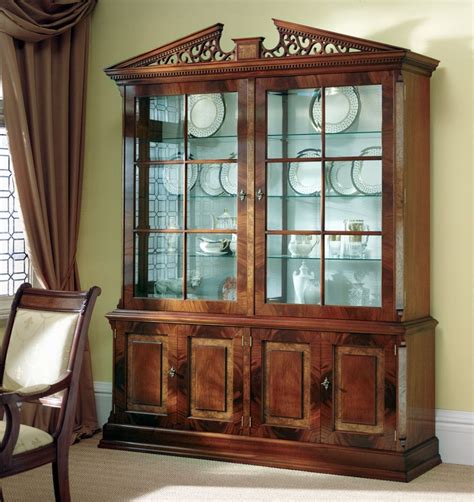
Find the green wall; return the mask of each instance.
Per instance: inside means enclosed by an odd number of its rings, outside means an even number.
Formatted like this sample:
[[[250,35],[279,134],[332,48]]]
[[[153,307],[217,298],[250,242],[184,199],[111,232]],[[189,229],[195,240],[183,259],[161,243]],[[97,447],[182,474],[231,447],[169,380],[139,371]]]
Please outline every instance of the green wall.
[[[437,334],[437,408],[474,411],[472,330],[473,322],[473,258],[472,240],[474,207],[472,203],[472,109],[472,6],[470,1],[383,1],[351,0],[325,2],[315,1],[220,0],[216,1],[100,0],[93,15],[88,88],[86,158],[82,215],[78,255],[82,286],[97,284],[103,288],[90,329],[94,376],[97,381],[112,381],[112,335],[104,314],[114,308],[119,300],[121,283],[121,100],[117,87],[103,72],[103,68],[218,22],[224,23],[223,49],[232,48],[232,37],[265,36],[268,47],[276,44],[277,36],[271,18],[273,17],[405,47],[441,60],[441,65],[432,78],[431,150],[432,154],[432,242],[432,315],[439,320]]]

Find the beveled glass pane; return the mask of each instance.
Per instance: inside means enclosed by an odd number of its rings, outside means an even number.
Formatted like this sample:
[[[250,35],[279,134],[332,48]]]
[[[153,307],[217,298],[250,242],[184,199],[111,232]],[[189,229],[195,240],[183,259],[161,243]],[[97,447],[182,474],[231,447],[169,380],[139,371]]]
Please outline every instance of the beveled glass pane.
[[[353,220],[359,220],[362,224],[361,231],[380,231],[382,223],[382,161],[361,161],[354,162],[326,162],[326,199],[325,226],[326,230],[348,230],[347,225]]]
[[[179,94],[174,96],[163,96],[141,97],[136,99],[136,160],[142,161],[173,160],[184,158],[184,96]]]
[[[321,129],[318,130],[313,118],[312,105],[319,89],[296,89],[283,91],[272,91],[267,93],[267,158],[289,158],[297,157],[299,152],[308,148],[321,150]]]
[[[380,307],[382,300],[381,296],[382,274],[381,249],[381,236],[363,235],[327,235],[325,239],[325,304],[330,305],[359,306],[367,306]]]
[[[237,159],[237,149],[238,96],[236,92],[226,93],[196,94],[188,95],[188,159]]]
[[[146,165],[137,167],[135,184],[136,194],[135,204],[136,228],[143,229],[178,229],[182,227],[183,197],[184,176],[183,172],[184,166],[179,164],[161,164],[150,166]]]
[[[183,242],[182,233],[167,233],[163,234],[157,233],[137,233],[135,241],[135,297],[173,298],[183,298],[183,292],[182,254]]]
[[[381,156],[382,138],[382,85],[364,85],[359,86],[325,87],[326,114],[325,112],[326,155],[330,157],[337,157],[358,156],[364,150],[368,148],[374,149],[372,155]]]
[[[187,253],[187,299],[237,301],[237,234],[229,234],[203,233],[201,234],[188,234]]]
[[[267,235],[267,247],[266,274],[267,278],[266,287],[266,301],[270,303],[305,304],[320,304],[320,235]]]
[[[237,163],[222,164],[211,163],[209,164],[187,164],[188,178],[197,175],[197,182],[192,185],[188,183],[188,205],[187,224],[189,229],[216,229],[231,230],[237,228]]]
[[[321,161],[310,162],[272,163],[267,165],[267,229],[272,230],[320,230],[320,212],[322,177]]]

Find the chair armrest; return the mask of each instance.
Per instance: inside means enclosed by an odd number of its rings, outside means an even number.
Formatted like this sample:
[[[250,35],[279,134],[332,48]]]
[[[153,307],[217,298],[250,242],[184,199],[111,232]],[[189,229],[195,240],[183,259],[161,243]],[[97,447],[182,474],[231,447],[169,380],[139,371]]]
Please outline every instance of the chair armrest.
[[[6,393],[4,394],[0,394],[1,401],[0,403],[4,410],[4,419],[6,424],[4,435],[0,442],[0,472],[3,472],[11,468],[14,448],[17,442],[20,428],[20,413],[18,405],[19,397],[17,393]]]
[[[52,384],[41,384],[24,387],[14,390],[8,389],[0,386],[0,405],[3,404],[17,402],[21,402],[27,400],[33,400],[42,398],[56,393],[68,387],[71,380],[71,373],[66,373],[59,380]]]
[[[51,388],[51,384],[37,384],[39,385],[34,385],[20,388],[15,390],[8,389],[0,386],[0,394],[15,393],[22,397],[26,397],[28,398],[37,394],[38,393],[47,391]]]
[[[20,419],[19,406],[24,401],[37,400],[46,396],[49,396],[67,388],[73,375],[69,372],[61,376],[59,380],[52,384],[41,384],[29,386],[13,390],[4,387],[0,387],[0,404],[4,409],[5,413],[6,425],[4,437],[0,439],[0,473],[11,468],[13,451],[18,438],[20,426]]]

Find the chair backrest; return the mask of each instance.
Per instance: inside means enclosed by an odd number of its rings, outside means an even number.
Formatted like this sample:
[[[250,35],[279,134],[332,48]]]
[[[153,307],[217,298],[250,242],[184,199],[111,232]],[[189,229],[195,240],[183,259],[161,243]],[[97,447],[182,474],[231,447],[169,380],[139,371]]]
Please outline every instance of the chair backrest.
[[[100,292],[100,288],[94,287],[85,292],[67,292],[32,288],[30,284],[23,284],[15,295],[0,354],[0,376],[3,387],[13,390],[28,386],[54,383],[71,372],[71,379],[68,388],[51,398],[43,400],[43,404],[62,407],[57,428],[62,428],[64,418],[74,413],[68,413],[68,408],[74,408],[77,400],[77,390],[81,364],[87,336],[87,331],[95,301]]]

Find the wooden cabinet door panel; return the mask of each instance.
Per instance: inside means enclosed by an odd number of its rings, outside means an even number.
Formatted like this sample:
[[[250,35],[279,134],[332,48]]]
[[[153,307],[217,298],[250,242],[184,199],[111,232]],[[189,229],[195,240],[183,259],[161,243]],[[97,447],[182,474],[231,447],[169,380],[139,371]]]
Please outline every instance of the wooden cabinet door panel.
[[[253,343],[251,351],[251,415],[252,421],[251,434],[257,436],[315,442],[319,440],[319,336],[315,333],[261,330],[252,330]]]
[[[384,399],[382,398],[384,391],[384,358],[383,349],[375,348],[335,347],[336,364],[336,416],[335,421],[337,430],[344,430],[357,432],[378,433],[383,432],[383,425]]]
[[[393,337],[326,333],[322,335],[321,356],[322,399],[321,412],[321,441],[326,443],[389,449],[395,449],[396,403],[396,357],[394,353],[394,341]]]
[[[177,342],[176,327],[171,325],[136,322],[120,323],[116,331],[115,352],[114,396],[116,422],[165,427],[172,427],[176,422],[177,392],[176,383],[172,376],[172,370],[177,364]]]
[[[242,338],[244,330],[226,327],[184,326],[180,329],[178,346],[179,356],[178,380],[179,392],[179,426],[186,429],[237,434],[241,434],[242,402],[242,362]]]
[[[154,413],[166,413],[167,405],[168,337],[164,335],[148,335],[128,334],[127,367],[128,372],[127,385],[127,410],[142,411]]]

